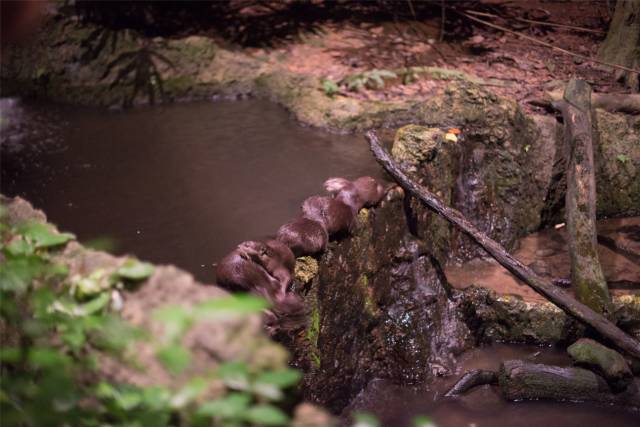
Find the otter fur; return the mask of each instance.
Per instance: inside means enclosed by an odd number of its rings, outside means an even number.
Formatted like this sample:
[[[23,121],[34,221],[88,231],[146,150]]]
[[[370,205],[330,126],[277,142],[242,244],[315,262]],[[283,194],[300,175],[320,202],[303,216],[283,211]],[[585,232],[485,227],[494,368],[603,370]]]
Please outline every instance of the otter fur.
[[[353,209],[342,201],[335,198],[324,196],[312,196],[304,201],[302,207],[303,217],[319,222],[323,225],[329,236],[342,232],[351,230],[355,219],[355,215]]]
[[[244,242],[220,261],[216,268],[216,280],[218,284],[232,291],[236,291],[252,292],[260,295],[272,302],[285,296],[280,281],[269,273],[264,267],[254,262],[251,256],[247,251]]]
[[[373,178],[368,176],[364,176],[351,181],[344,178],[331,178],[324,182],[324,186],[327,191],[353,208],[358,210],[363,207],[370,207],[378,204],[387,192],[387,188]]]
[[[296,257],[301,256],[314,254],[323,251],[326,247],[328,239],[328,235],[322,223],[308,218],[298,217],[298,218],[281,226],[277,232],[276,239],[289,247]]]
[[[291,282],[295,264],[295,256],[289,247],[276,239],[272,239],[265,242],[255,241],[250,241],[242,242],[238,247],[244,251],[253,261],[263,267],[268,273],[279,281],[282,292],[286,292],[288,287]]]

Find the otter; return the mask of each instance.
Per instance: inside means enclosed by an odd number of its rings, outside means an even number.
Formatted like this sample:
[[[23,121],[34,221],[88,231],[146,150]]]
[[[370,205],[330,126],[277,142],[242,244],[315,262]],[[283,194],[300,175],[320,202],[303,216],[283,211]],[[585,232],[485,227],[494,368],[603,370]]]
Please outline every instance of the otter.
[[[247,247],[251,245],[245,245],[244,242],[220,261],[216,268],[216,280],[218,284],[232,291],[237,291],[252,292],[261,295],[271,302],[284,297],[284,292],[280,281],[269,273],[263,266],[254,262]]]
[[[253,241],[242,242],[238,247],[256,263],[263,267],[268,273],[280,282],[281,293],[285,293],[291,281],[295,265],[295,256],[289,247],[283,243],[277,240],[272,239],[265,242]]]
[[[388,189],[372,177],[364,176],[351,181],[344,178],[331,178],[325,181],[324,186],[326,190],[337,198],[342,199],[344,203],[348,204],[353,208],[357,207],[356,211],[363,207],[370,207],[379,203],[386,193]]]
[[[328,235],[323,225],[319,222],[308,218],[299,217],[294,220],[281,226],[278,230],[275,238],[289,247],[296,257],[304,255],[311,255],[323,251],[326,247],[328,239]]]
[[[348,205],[341,200],[325,196],[312,196],[304,201],[302,207],[303,217],[319,222],[323,225],[329,236],[345,231],[351,231],[355,218],[355,214],[352,207]]]

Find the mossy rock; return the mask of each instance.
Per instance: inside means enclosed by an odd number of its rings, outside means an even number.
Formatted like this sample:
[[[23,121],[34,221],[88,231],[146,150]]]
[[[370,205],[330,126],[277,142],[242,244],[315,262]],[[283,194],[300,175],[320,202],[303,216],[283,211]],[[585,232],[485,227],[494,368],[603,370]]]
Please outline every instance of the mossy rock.
[[[421,163],[432,160],[435,156],[444,139],[444,133],[441,129],[415,125],[408,125],[399,129],[396,133],[391,153],[395,160],[408,166],[410,171],[415,172]]]
[[[590,368],[603,375],[609,385],[616,393],[624,390],[632,383],[633,375],[628,365],[622,355],[615,351],[591,339],[583,338],[568,347],[567,351],[576,363]]]

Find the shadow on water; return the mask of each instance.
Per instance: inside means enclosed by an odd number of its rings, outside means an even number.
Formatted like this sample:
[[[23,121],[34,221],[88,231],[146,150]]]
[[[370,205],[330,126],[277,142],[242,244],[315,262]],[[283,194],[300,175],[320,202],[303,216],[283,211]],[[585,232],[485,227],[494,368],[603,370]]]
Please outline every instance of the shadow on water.
[[[112,237],[118,245],[117,252],[130,253],[157,263],[173,263],[190,271],[206,283],[213,280],[213,264],[242,240],[260,238],[274,233],[280,225],[296,215],[303,198],[323,192],[322,181],[331,176],[356,176],[381,173],[362,137],[331,134],[300,126],[279,107],[264,100],[205,102],[157,107],[125,112],[107,112],[102,110],[31,104],[5,98],[2,102],[1,191],[8,196],[20,195],[45,211],[52,221],[85,241],[104,236]]]

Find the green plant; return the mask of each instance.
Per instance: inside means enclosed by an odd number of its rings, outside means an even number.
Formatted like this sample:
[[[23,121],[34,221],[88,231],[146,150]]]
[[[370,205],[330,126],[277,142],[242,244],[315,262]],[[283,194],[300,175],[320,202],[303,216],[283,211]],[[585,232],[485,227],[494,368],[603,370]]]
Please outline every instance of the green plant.
[[[625,164],[629,161],[629,157],[627,155],[623,154],[619,154],[616,158],[617,158],[617,160],[624,164]]]
[[[369,71],[350,75],[340,80],[339,85],[344,85],[350,91],[359,91],[364,88],[375,89],[382,89],[385,85],[384,79],[388,79],[397,78],[397,74],[395,72],[388,70],[383,70],[376,69]]]
[[[124,106],[131,106],[140,92],[146,92],[150,104],[155,103],[156,91],[163,99],[165,95],[163,85],[163,81],[159,71],[157,63],[162,63],[171,68],[174,68],[173,63],[166,57],[158,51],[158,46],[153,45],[153,42],[145,41],[139,49],[130,50],[122,53],[107,65],[106,69],[102,77],[103,79],[110,75],[114,70],[118,70],[110,86],[112,88],[119,86],[130,87],[131,91],[123,100]]]
[[[143,387],[113,383],[102,377],[98,365],[104,356],[123,364],[131,364],[127,356],[140,339],[153,343],[157,360],[173,375],[183,375],[193,356],[179,341],[194,323],[202,319],[213,320],[258,313],[268,306],[263,299],[246,295],[236,295],[204,302],[189,309],[171,306],[161,308],[153,316],[165,325],[165,333],[160,340],[129,325],[113,313],[113,293],[119,289],[148,277],[154,272],[151,265],[130,259],[112,271],[96,270],[87,276],[70,276],[67,268],[56,261],[56,251],[74,237],[70,234],[57,232],[47,224],[33,223],[11,226],[0,221],[0,329],[1,335],[0,364],[0,409],[3,425],[22,426],[52,426],[81,425],[91,427],[139,426],[144,427],[181,426],[241,426],[252,425],[279,426],[288,424],[290,418],[278,405],[286,396],[285,391],[297,383],[301,373],[291,369],[271,370],[252,368],[240,361],[227,362],[205,375],[186,379],[180,387],[157,386]],[[223,385],[216,398],[208,397],[209,383],[214,380]]]
[[[331,97],[333,96],[340,91],[340,89],[337,83],[330,79],[323,79],[322,82],[322,88],[324,92],[326,95]]]

